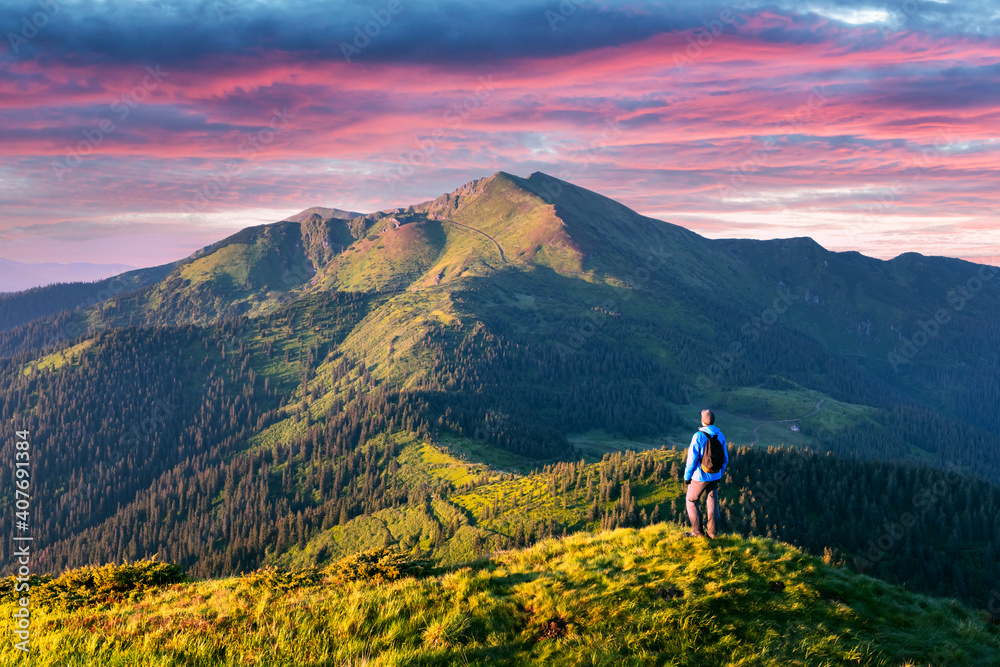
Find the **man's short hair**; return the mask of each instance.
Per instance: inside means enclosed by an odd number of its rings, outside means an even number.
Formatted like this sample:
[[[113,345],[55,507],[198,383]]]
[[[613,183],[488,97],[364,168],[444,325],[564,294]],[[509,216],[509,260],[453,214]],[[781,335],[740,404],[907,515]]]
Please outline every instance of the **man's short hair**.
[[[701,414],[702,423],[706,425],[713,425],[715,420],[715,416],[713,412],[709,409],[704,409]]]

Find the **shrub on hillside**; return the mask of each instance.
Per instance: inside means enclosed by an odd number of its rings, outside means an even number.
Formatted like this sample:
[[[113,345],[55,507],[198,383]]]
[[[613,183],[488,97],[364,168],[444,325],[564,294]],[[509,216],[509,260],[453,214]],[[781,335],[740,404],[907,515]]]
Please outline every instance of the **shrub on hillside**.
[[[389,548],[379,548],[344,558],[328,566],[325,571],[329,581],[337,585],[355,581],[366,581],[376,583],[391,581],[406,577],[418,577],[430,573],[432,564],[429,559],[416,557],[406,552]]]
[[[153,557],[131,563],[109,564],[102,566],[86,566],[71,570],[32,589],[32,598],[46,607],[69,610],[85,606],[116,603],[136,596],[146,591],[171,584],[180,583],[186,580],[183,570],[176,564],[160,562]]]
[[[239,586],[240,590],[260,590],[264,589],[285,591],[319,584],[323,580],[318,568],[311,567],[300,570],[290,570],[279,567],[268,566],[240,576]]]

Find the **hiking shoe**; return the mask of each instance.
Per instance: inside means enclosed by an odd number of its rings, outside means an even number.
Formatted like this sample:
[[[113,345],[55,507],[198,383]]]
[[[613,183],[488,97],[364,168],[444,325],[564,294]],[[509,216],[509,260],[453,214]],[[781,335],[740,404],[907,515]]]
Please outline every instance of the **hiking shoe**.
[[[682,536],[682,537],[687,538],[702,538],[705,536],[701,534],[696,534],[692,532],[685,532]]]

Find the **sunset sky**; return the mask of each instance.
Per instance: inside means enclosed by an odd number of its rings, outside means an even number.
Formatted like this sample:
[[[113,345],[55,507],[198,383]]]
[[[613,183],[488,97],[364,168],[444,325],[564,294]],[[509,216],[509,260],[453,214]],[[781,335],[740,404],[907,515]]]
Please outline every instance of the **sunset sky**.
[[[523,176],[540,170],[612,197],[641,212],[712,237],[768,238],[810,236],[832,250],[854,250],[885,259],[910,250],[1000,265],[1000,2],[753,2],[592,2],[588,0],[429,3],[401,0],[354,2],[219,0],[145,2],[141,1],[17,0],[0,8],[0,258],[29,262],[96,262],[146,266],[175,260],[240,228],[277,220],[315,204],[365,212],[425,201],[499,169]]]

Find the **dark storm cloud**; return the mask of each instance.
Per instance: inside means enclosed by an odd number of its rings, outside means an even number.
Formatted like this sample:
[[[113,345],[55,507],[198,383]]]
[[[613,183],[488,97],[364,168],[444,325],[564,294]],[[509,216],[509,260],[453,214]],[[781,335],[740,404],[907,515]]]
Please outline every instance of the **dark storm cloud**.
[[[357,28],[363,32],[368,23],[381,20],[377,34],[358,56],[367,61],[443,62],[472,57],[483,60],[560,55],[633,42],[663,32],[696,27],[722,10],[703,5],[691,8],[680,3],[651,2],[608,4],[575,1],[486,3],[452,2],[432,4],[401,0],[389,8],[390,2],[296,2],[268,3],[233,0],[211,0],[199,2],[107,3],[52,0],[58,8],[25,44],[18,44],[18,51],[40,60],[83,63],[104,62],[154,62],[166,65],[199,62],[214,56],[254,55],[266,50],[343,60],[342,42],[353,45]],[[39,3],[20,0],[0,8],[0,24],[15,35],[41,10]]]
[[[776,17],[756,27],[762,41],[787,44],[817,43],[835,35],[845,12],[883,12],[887,18],[873,24],[872,44],[891,29],[992,36],[998,32],[1000,12],[995,2],[943,3],[920,0],[879,3],[846,0],[799,5],[736,0],[730,3],[697,3],[657,0],[606,4],[587,0],[517,0],[513,2],[465,2],[419,3],[414,0],[254,2],[250,0],[219,0],[147,2],[93,2],[86,0],[15,0],[0,7],[0,26],[4,27],[9,56],[67,63],[159,63],[179,66],[218,59],[216,66],[224,66],[226,57],[280,52],[330,60],[344,60],[343,44],[360,49],[350,57],[366,62],[392,61],[438,63],[475,59],[480,62],[525,57],[548,57],[631,43],[667,32],[696,29],[726,16],[720,26],[732,33],[751,15]]]

